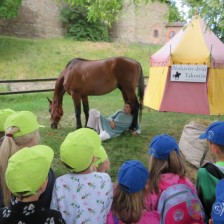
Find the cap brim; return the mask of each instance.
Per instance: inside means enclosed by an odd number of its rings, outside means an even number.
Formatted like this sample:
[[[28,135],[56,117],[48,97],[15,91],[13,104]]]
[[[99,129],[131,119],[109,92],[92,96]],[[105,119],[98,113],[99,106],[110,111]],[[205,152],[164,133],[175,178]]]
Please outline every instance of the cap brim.
[[[199,136],[199,139],[206,139],[207,137],[207,133],[206,132],[202,134]]]

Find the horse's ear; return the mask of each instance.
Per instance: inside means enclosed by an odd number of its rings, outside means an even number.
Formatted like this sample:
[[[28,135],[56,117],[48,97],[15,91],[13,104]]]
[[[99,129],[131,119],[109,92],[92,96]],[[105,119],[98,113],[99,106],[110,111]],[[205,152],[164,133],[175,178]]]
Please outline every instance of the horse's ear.
[[[52,104],[52,101],[47,97],[49,103]]]

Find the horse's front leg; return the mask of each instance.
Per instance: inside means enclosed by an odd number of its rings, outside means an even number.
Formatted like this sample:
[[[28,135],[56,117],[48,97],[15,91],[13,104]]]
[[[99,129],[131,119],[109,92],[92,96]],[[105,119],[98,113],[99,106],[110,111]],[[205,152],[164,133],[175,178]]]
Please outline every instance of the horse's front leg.
[[[88,96],[83,96],[82,99],[83,108],[85,116],[85,128],[86,126],[88,121],[89,115],[89,109]]]
[[[72,96],[74,104],[75,111],[76,121],[76,129],[82,128],[81,117],[81,99],[79,95],[77,94],[72,94]]]

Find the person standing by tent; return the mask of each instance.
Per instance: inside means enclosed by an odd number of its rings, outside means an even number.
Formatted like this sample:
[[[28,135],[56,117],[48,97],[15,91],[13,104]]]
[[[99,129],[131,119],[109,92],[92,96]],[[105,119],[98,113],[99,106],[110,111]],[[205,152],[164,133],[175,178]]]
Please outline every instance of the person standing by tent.
[[[119,110],[107,118],[101,115],[99,111],[95,109],[91,109],[89,112],[89,118],[87,123],[87,127],[95,129],[99,135],[102,141],[104,141],[120,135],[121,134],[126,130],[129,129],[132,123],[133,118],[132,111],[132,107],[131,103],[127,102],[124,105],[124,106],[123,110]],[[136,135],[141,133],[139,126],[138,129],[133,131],[131,135]]]
[[[206,164],[202,167],[198,169],[197,173],[196,186],[198,193],[200,199],[202,203],[205,210],[206,214],[209,218],[211,217],[212,205],[215,201],[215,192],[216,186],[219,180],[223,178],[224,178],[224,122],[219,121],[211,123],[207,129],[206,129],[205,133],[201,134],[199,138],[202,139],[207,139],[210,152],[215,156],[215,163],[208,163]]]

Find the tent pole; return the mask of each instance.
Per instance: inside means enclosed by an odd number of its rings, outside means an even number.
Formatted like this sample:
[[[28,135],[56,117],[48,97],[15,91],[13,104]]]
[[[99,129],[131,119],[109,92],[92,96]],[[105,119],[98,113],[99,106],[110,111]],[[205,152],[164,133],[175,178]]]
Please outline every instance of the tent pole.
[[[210,54],[210,66],[212,62],[212,49],[213,45],[211,45]]]

